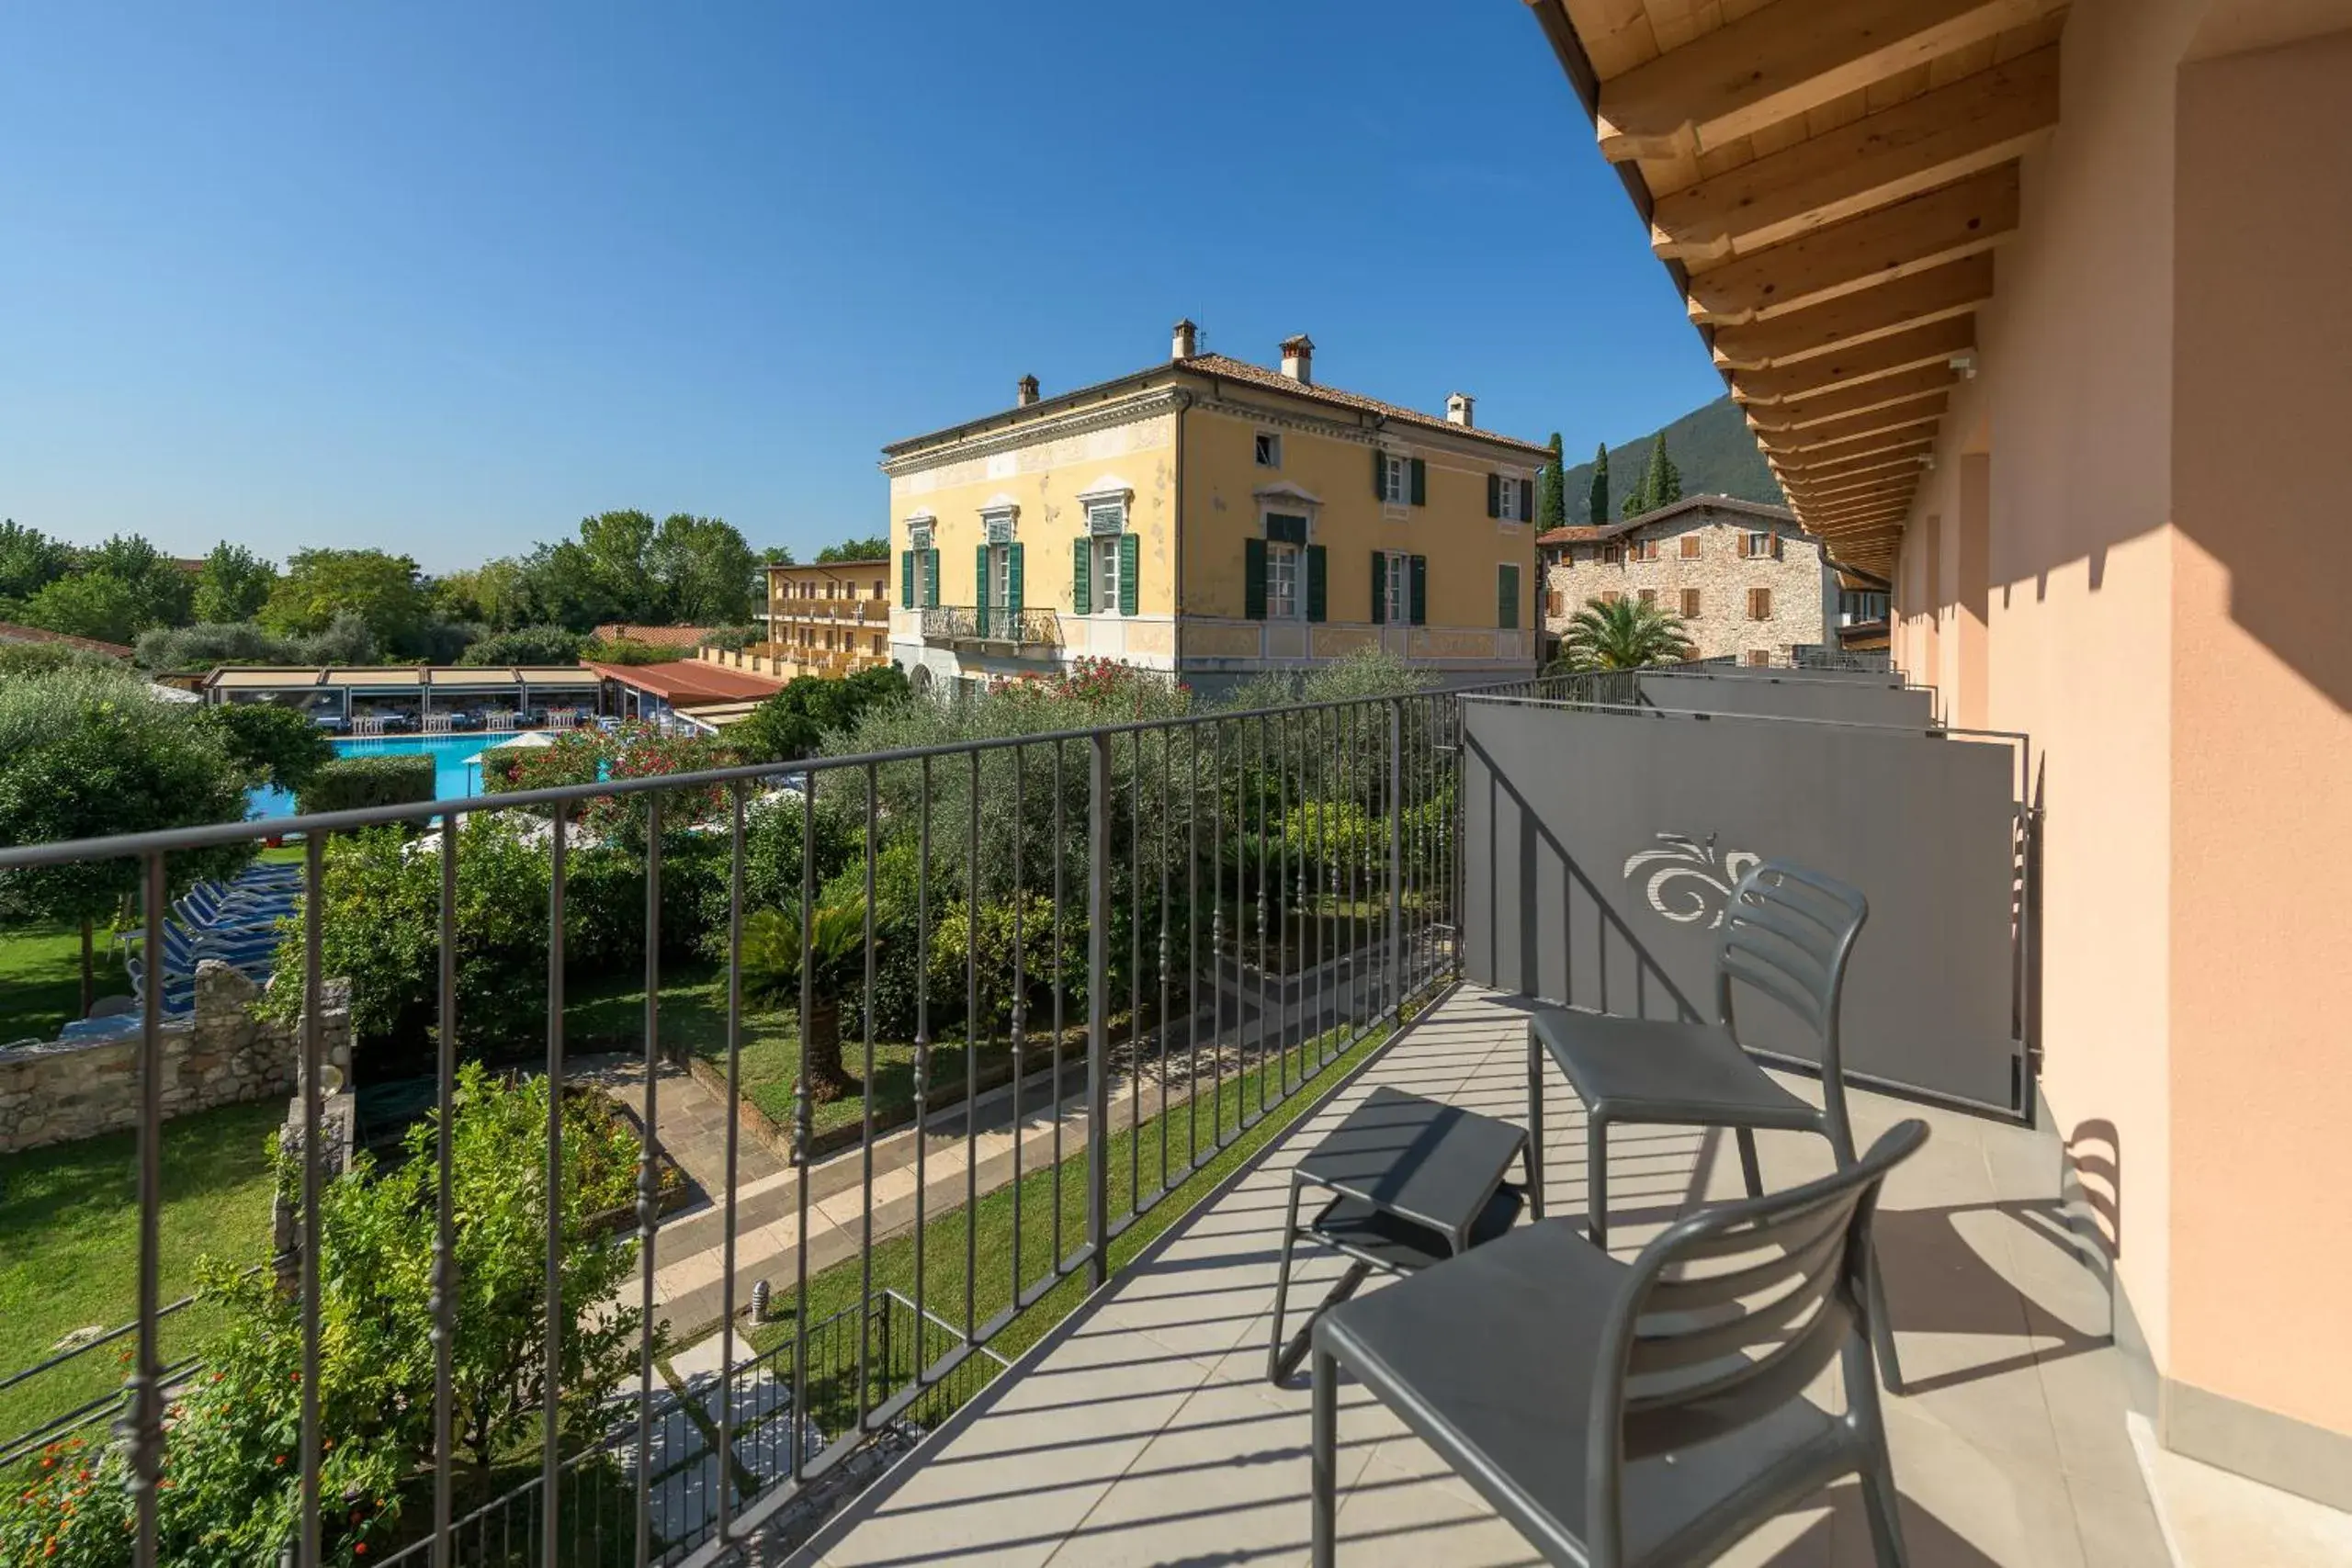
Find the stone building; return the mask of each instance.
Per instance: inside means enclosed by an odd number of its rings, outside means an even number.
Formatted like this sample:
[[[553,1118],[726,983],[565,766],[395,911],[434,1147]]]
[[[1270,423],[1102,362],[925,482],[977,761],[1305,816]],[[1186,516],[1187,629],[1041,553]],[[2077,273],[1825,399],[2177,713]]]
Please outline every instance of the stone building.
[[[1839,584],[1819,545],[1785,509],[1721,495],[1701,495],[1615,524],[1555,529],[1539,536],[1547,659],[1575,615],[1589,602],[1639,598],[1681,618],[1701,658],[1732,657],[1749,663],[1786,663],[1795,647],[1822,644],[1836,617]]]

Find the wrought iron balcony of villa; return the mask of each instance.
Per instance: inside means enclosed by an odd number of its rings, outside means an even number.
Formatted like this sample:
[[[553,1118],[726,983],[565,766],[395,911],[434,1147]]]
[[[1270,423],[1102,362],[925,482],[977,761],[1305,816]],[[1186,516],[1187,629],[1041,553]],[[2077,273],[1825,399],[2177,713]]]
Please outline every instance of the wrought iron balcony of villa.
[[[1004,644],[1017,648],[1058,649],[1063,641],[1056,610],[984,606],[933,606],[924,610],[922,631],[926,642],[947,644],[969,642]]]

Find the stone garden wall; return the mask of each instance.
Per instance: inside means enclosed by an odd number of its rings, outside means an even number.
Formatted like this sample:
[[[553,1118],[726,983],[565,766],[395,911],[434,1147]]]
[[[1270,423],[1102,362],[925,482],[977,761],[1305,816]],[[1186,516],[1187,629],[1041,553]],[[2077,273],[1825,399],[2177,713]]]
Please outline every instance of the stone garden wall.
[[[164,1115],[167,1118],[226,1104],[261,1100],[294,1093],[300,1055],[301,1023],[257,1020],[251,1011],[261,987],[225,964],[209,961],[198,967],[192,1015],[165,1023],[162,1031]],[[138,1125],[140,1033],[135,1027],[121,1037],[0,1048],[0,1153],[10,1153]],[[348,1082],[351,1039],[348,981],[322,982],[322,1048],[324,1060],[337,1066]]]

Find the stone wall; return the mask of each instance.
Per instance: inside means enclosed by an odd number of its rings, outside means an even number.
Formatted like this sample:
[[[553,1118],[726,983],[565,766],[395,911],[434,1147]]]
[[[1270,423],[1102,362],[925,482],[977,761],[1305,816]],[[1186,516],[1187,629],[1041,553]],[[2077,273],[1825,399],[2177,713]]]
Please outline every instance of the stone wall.
[[[1729,656],[1745,660],[1758,651],[1785,663],[1793,646],[1827,641],[1824,617],[1824,570],[1819,543],[1790,521],[1741,509],[1701,504],[1600,539],[1547,547],[1544,565],[1546,632],[1556,637],[1588,601],[1614,592],[1630,598],[1650,590],[1661,610],[1679,615],[1684,589],[1697,590],[1699,614],[1684,622],[1698,658]],[[1769,532],[1780,539],[1781,556],[1741,554],[1740,540],[1751,528]],[[1771,615],[1762,620],[1750,618],[1748,590],[1770,588]],[[1657,559],[1636,558],[1637,546],[1656,539]],[[1681,554],[1683,537],[1696,538],[1697,555],[1687,558]]]
[[[261,987],[225,964],[207,960],[198,969],[192,1014],[166,1023],[162,1030],[164,1116],[167,1118],[226,1104],[266,1100],[294,1093],[300,1056],[301,1023],[257,1020],[252,1011]],[[137,1126],[139,1118],[141,1033],[135,1026],[123,1035],[92,1041],[73,1040],[0,1049],[0,1154],[19,1151]],[[323,981],[322,1021],[322,1056],[349,1082],[351,1037],[348,980]]]

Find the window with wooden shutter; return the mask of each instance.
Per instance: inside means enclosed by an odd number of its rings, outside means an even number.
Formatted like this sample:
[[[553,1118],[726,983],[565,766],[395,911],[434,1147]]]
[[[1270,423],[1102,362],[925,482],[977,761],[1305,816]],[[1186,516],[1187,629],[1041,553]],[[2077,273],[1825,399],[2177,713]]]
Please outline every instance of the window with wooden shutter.
[[[1426,469],[1424,460],[1415,457],[1409,460],[1410,475],[1410,505],[1421,506],[1426,504]]]
[[[1702,545],[1700,536],[1695,533],[1686,533],[1679,537],[1679,558],[1686,560],[1697,559],[1701,558]]]
[[[1684,620],[1696,619],[1701,615],[1701,590],[1694,588],[1681,589],[1679,614]]]
[[[1118,607],[1120,615],[1130,616],[1137,614],[1139,589],[1139,535],[1126,532],[1119,536],[1117,542],[1118,575]]]
[[[1520,521],[1527,522],[1534,519],[1534,480],[1524,479],[1518,481],[1520,499],[1518,516]]]
[[[1655,607],[1657,600],[1657,590],[1651,588],[1645,588],[1638,591],[1638,601],[1644,607]]]
[[[1409,558],[1409,588],[1408,606],[1410,625],[1422,626],[1427,624],[1427,593],[1428,560],[1425,555],[1414,555]]]
[[[1758,667],[1769,667],[1772,659],[1769,649],[1752,649],[1747,652],[1746,660],[1748,665]]]
[[[1520,625],[1519,605],[1519,567],[1514,563],[1500,563],[1498,568],[1498,626],[1502,629],[1516,629]]]
[[[938,607],[940,603],[942,570],[941,553],[936,547],[925,552],[927,575],[924,590],[927,607]]]
[[[1564,614],[1564,593],[1557,590],[1548,592],[1546,609],[1547,616],[1557,617]]]
[[[1023,545],[1016,541],[1005,547],[1009,558],[1007,565],[1007,590],[1006,607],[1016,618],[1024,606],[1024,577]]]
[[[1306,617],[1309,622],[1321,623],[1327,619],[1328,601],[1328,573],[1325,546],[1316,544],[1306,547]]]
[[[1245,558],[1245,618],[1264,621],[1266,615],[1267,543],[1262,537],[1250,537],[1244,539]]]
[[[1750,555],[1750,536],[1743,531],[1737,537],[1737,556],[1741,558],[1747,558]]]
[[[1748,614],[1751,620],[1762,621],[1771,619],[1771,590],[1768,588],[1750,588],[1748,592]]]
[[[1387,579],[1389,558],[1387,551],[1375,550],[1371,553],[1370,581],[1371,600],[1370,618],[1375,626],[1387,622],[1388,582]]]
[[[1505,482],[1501,475],[1490,473],[1486,476],[1487,481],[1487,514],[1491,520],[1504,517],[1503,503],[1503,492]]]
[[[900,597],[901,608],[915,608],[916,554],[913,550],[907,550],[900,553],[901,578]]]
[[[1385,502],[1390,501],[1391,468],[1388,455],[1375,448],[1371,452],[1373,492],[1376,500]]]
[[[1080,615],[1091,615],[1092,610],[1093,568],[1092,554],[1093,541],[1089,537],[1082,536],[1073,540],[1072,585],[1071,594],[1073,614]]]
[[[1772,558],[1777,560],[1784,558],[1783,550],[1784,537],[1776,531],[1771,535],[1770,545],[1770,554]]]
[[[1621,603],[1624,597],[1621,591],[1606,591],[1600,596],[1600,602],[1605,605],[1612,606]]]

